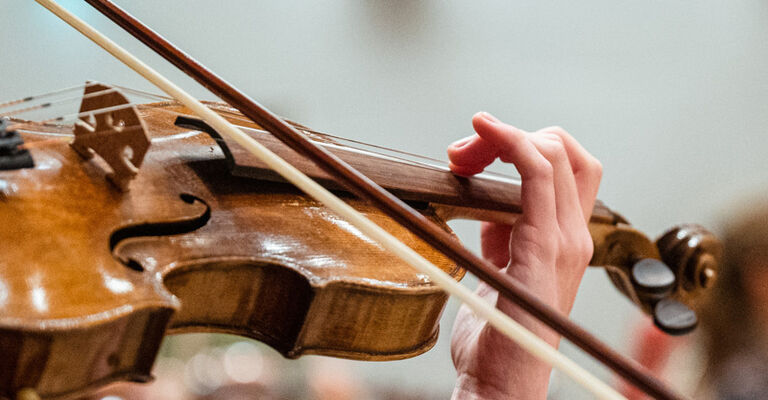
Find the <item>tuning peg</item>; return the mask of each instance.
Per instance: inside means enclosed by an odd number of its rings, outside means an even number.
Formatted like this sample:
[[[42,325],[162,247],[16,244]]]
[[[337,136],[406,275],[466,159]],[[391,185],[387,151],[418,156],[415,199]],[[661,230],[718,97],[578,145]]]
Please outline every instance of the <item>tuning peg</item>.
[[[683,335],[693,330],[698,325],[698,320],[695,312],[684,304],[671,298],[667,298],[659,301],[655,306],[653,312],[654,322],[657,327],[663,331],[671,335]]]
[[[657,298],[665,297],[671,293],[675,286],[676,282],[676,277],[673,271],[667,265],[657,259],[645,258],[635,263],[631,270],[631,280],[637,291],[645,295]]]

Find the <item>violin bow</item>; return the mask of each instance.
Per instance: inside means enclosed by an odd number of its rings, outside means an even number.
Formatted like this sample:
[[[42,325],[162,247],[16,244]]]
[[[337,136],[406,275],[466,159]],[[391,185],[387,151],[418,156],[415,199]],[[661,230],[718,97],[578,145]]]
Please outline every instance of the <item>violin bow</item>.
[[[685,399],[637,364],[616,352],[562,314],[540,300],[515,279],[502,273],[489,263],[468,250],[455,239],[404,203],[332,154],[307,140],[304,135],[246,95],[236,89],[146,26],[108,0],[85,0],[92,6],[215,94],[301,154],[309,158],[329,174],[336,177],[353,193],[371,202],[385,213],[461,266],[467,269],[500,293],[649,395],[659,399],[679,400]],[[40,4],[79,31],[161,89],[188,107],[221,133],[229,136],[301,189],[345,218],[370,237],[428,276],[445,291],[459,298],[477,314],[534,355],[565,373],[601,398],[624,398],[618,393],[507,316],[446,275],[419,255],[287,163],[272,153],[126,51],[52,0],[35,0]]]

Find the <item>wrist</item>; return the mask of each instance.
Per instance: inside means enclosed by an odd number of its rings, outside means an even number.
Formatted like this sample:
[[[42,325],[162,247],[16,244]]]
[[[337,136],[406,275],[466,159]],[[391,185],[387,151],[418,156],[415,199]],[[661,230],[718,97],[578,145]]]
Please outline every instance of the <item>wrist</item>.
[[[494,382],[493,379],[481,378],[467,374],[462,374],[457,377],[456,384],[453,391],[451,400],[545,400],[547,395],[549,380],[550,368],[546,367],[539,370],[538,374],[528,371],[522,381],[515,380],[518,384],[511,383],[510,381],[500,382]]]
[[[452,398],[456,400],[478,400],[509,399],[542,400],[546,399],[552,367],[527,351],[485,323],[480,333],[468,340],[475,346],[488,350],[468,360],[463,352],[454,353],[454,362],[457,368],[457,379]],[[532,317],[510,309],[516,320],[533,332],[550,345],[557,348],[560,340],[559,335]]]
[[[509,393],[503,388],[498,387],[481,382],[474,377],[460,374],[457,378],[451,400],[478,400],[517,399],[513,393]]]

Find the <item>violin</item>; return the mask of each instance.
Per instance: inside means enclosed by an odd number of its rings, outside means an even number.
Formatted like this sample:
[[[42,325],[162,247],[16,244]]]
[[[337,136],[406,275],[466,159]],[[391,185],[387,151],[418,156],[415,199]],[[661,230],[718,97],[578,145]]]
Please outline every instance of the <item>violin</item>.
[[[90,82],[85,89],[77,125],[39,123],[12,118],[4,121],[0,157],[2,263],[0,309],[0,395],[10,399],[28,387],[44,398],[75,397],[113,381],[149,381],[153,361],[164,335],[187,332],[228,332],[264,342],[288,358],[317,354],[364,360],[391,360],[415,356],[431,348],[437,338],[439,319],[447,298],[443,291],[318,203],[287,184],[231,140],[227,140],[176,102],[167,101],[134,106],[115,88]],[[591,265],[604,266],[614,284],[670,333],[689,331],[695,324],[688,311],[695,308],[717,272],[718,241],[704,229],[696,226],[676,227],[654,243],[600,202],[596,205],[589,226],[596,246]],[[459,217],[513,224],[519,213],[519,183],[495,176],[459,177],[444,169],[420,165],[342,145],[334,139],[294,123],[315,140],[399,196],[449,233],[448,221]],[[344,199],[459,281],[465,271],[377,209],[344,191],[337,182],[228,105],[209,103],[210,107],[340,195]],[[127,158],[136,170],[132,174],[121,169]],[[81,126],[110,127],[93,133]],[[672,303],[672,310],[658,305]]]
[[[183,119],[176,123],[209,133],[214,143],[202,144],[210,156],[220,155],[218,164],[200,154],[200,142],[175,140],[199,136],[186,132],[145,141],[133,133],[155,129],[145,108],[162,109],[156,104],[131,111],[113,90],[100,88],[91,93],[87,87],[81,112],[90,118],[76,121],[71,151],[90,165],[77,171],[67,169],[67,179],[45,180],[45,173],[24,189],[43,192],[63,182],[100,176],[117,192],[104,193],[87,184],[38,196],[34,203],[15,202],[7,214],[26,222],[39,213],[41,221],[26,230],[10,229],[10,234],[41,241],[43,245],[30,244],[33,265],[47,266],[63,256],[71,263],[53,273],[43,267],[29,271],[9,268],[9,277],[18,277],[12,292],[28,293],[26,300],[13,295],[14,316],[3,322],[11,336],[8,364],[12,370],[1,389],[8,393],[26,393],[22,386],[46,397],[67,397],[114,380],[145,378],[165,328],[232,332],[262,339],[290,356],[311,352],[372,359],[377,356],[396,358],[401,349],[388,343],[370,350],[362,339],[379,335],[359,332],[337,320],[341,329],[319,336],[312,330],[329,322],[312,320],[313,313],[345,306],[348,299],[366,298],[366,292],[343,295],[344,304],[331,294],[340,287],[360,288],[358,282],[384,283],[388,289],[371,289],[377,294],[406,288],[403,282],[352,274],[352,279],[322,279],[294,261],[302,259],[290,246],[256,235],[245,219],[258,219],[254,209],[240,199],[251,198],[258,192],[253,186],[258,165],[246,156],[255,152],[252,137],[234,130],[220,117],[209,119],[231,136],[224,137],[198,121]],[[423,239],[453,261],[457,261],[511,299],[622,374],[662,398],[681,398],[646,377],[565,318],[548,309],[514,282],[489,270],[486,264],[457,246],[439,217],[471,217],[487,212],[488,220],[515,221],[515,198],[497,208],[452,204],[444,192],[436,191],[444,200],[405,199],[421,209],[413,211],[346,166],[332,153],[306,144],[298,130],[254,104],[198,65],[194,77],[210,88],[229,90],[223,98],[265,129],[276,134],[329,171],[347,171],[327,177],[371,201],[415,235],[410,242],[437,271],[459,270],[418,243]],[[656,245],[629,227],[621,217],[598,204],[590,224],[596,249],[593,264],[608,263],[610,276],[623,292],[655,316],[658,325],[675,334],[693,328],[697,300],[716,275],[718,241],[699,228],[685,227],[665,235]],[[88,1],[110,17],[181,67],[186,63],[184,54],[164,43],[152,32],[133,23],[108,1]],[[56,148],[33,138],[25,144],[23,135],[8,127],[3,133],[10,170],[29,170],[37,149]],[[292,227],[310,227],[311,236],[323,233],[313,224],[285,224],[286,217],[294,215],[280,202],[275,217],[259,221],[286,234],[298,232]],[[101,208],[87,212],[82,201],[56,215],[44,206],[51,197],[60,201],[84,194]],[[108,250],[85,270],[70,266],[83,261],[76,242],[92,247],[108,242]],[[59,307],[57,301],[96,269],[106,292],[83,287]],[[87,351],[88,368],[75,368],[71,374],[53,374],[53,368],[71,363],[75,352],[82,356],[84,347],[97,347],[99,351]],[[222,269],[251,280],[215,286]],[[468,191],[484,184],[455,178],[460,199],[466,200]],[[60,154],[47,157],[46,171],[74,160]],[[50,238],[50,233],[67,226],[81,228],[67,238]],[[287,203],[300,205],[326,216],[319,204],[292,199]],[[354,323],[378,327],[377,316],[367,313]],[[179,305],[178,299],[202,296],[201,307]],[[302,260],[324,266],[331,259],[315,254]],[[285,290],[255,288],[253,282],[279,283]],[[417,274],[421,297],[432,282]],[[358,238],[364,237],[341,221],[336,226]],[[214,114],[198,105],[183,101],[201,115]],[[274,259],[256,254],[264,247],[277,253]],[[277,315],[294,322],[262,323]],[[94,107],[103,92],[111,94],[101,107]],[[175,145],[154,150],[154,142],[171,142]],[[100,44],[115,54],[121,50],[105,41]],[[270,184],[262,184],[268,192],[286,194]],[[20,186],[11,183],[7,194],[16,195]],[[76,276],[50,278],[69,269]],[[363,213],[375,216],[372,209],[355,204]],[[356,247],[343,240],[338,245],[349,251]],[[418,344],[405,352],[417,353],[426,346]],[[223,238],[210,230],[214,226],[225,232]],[[372,311],[374,305],[362,300],[362,306]],[[46,253],[52,244],[63,251]],[[36,319],[30,309],[45,314]],[[322,236],[315,243],[336,239]],[[291,241],[289,245],[302,247],[301,241]],[[89,29],[80,23],[78,29],[85,33]],[[226,244],[237,243],[237,252]],[[195,288],[183,295],[186,286]],[[143,68],[133,60],[136,71]],[[56,130],[47,134],[65,135]]]

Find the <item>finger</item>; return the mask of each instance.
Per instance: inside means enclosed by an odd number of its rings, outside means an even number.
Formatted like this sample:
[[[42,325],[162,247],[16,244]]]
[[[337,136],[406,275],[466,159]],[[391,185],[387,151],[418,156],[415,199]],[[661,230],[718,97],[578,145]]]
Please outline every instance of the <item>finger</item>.
[[[452,143],[447,150],[451,171],[459,175],[466,176],[470,176],[482,172],[486,166],[490,165],[497,157],[496,149],[489,143],[477,135],[473,135]]]
[[[602,176],[602,164],[593,156],[565,130],[559,127],[550,127],[540,130],[559,136],[563,142],[573,171],[584,217],[588,221],[592,213],[599,186]]]
[[[553,183],[553,170],[551,165],[529,140],[524,131],[503,123],[486,113],[478,113],[473,118],[473,126],[478,135],[492,145],[496,150],[500,159],[505,162],[513,163],[522,177],[521,192],[521,207],[523,211],[523,219],[529,223],[537,229],[542,230],[541,234],[552,234],[557,225],[556,215],[555,194]]]
[[[584,225],[583,212],[573,171],[562,139],[557,135],[540,131],[533,133],[529,133],[530,140],[541,154],[549,161],[553,169],[553,183],[555,194],[556,213],[559,226],[562,232],[573,232]]]

